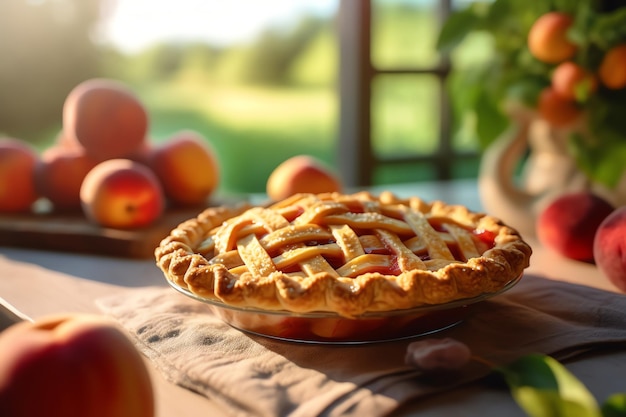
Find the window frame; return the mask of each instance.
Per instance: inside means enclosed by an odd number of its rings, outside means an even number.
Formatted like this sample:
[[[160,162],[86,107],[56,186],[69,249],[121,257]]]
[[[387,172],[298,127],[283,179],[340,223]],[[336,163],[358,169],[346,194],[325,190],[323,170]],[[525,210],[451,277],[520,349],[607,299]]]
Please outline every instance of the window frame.
[[[459,152],[454,150],[452,138],[452,111],[445,84],[451,68],[449,56],[443,55],[436,64],[430,67],[393,67],[377,68],[372,61],[372,0],[339,0],[338,20],[339,55],[339,110],[338,149],[339,171],[347,187],[373,186],[374,171],[383,165],[400,164],[430,164],[438,180],[448,180],[452,178],[454,164],[461,159],[476,158],[476,153]],[[438,145],[434,153],[426,155],[413,155],[381,158],[375,155],[372,145],[372,84],[376,77],[403,75],[432,75],[438,80],[439,112],[439,129]],[[439,24],[442,24],[451,12],[452,0],[435,0],[437,8]]]

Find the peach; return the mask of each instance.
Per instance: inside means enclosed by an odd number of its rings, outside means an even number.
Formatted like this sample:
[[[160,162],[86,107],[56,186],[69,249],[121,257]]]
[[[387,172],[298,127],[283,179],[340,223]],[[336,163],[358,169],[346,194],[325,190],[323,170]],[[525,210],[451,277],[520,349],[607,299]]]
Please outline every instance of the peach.
[[[36,188],[40,196],[47,198],[52,204],[55,210],[64,211],[81,210],[80,191],[82,183],[88,172],[96,166],[97,162],[87,155],[83,148],[64,148],[60,146],[54,146],[44,151],[35,167],[34,178]]]
[[[341,181],[329,168],[316,158],[306,155],[299,155],[290,158],[281,163],[273,170],[268,179],[266,185],[266,191],[270,199],[278,201],[298,193],[312,193],[335,192],[341,192],[342,188]]]
[[[148,126],[148,116],[145,107],[132,91],[122,83],[108,79],[90,79],[76,86],[68,95],[63,105],[63,128],[64,134],[70,136],[64,139],[69,142],[75,139],[83,146],[91,157],[100,161],[108,159],[124,158],[132,154],[140,148],[146,137]]]
[[[621,44],[610,49],[605,55],[602,60],[598,71],[598,75],[603,85],[610,89],[620,89],[626,87],[626,44]]]
[[[157,175],[162,184],[166,196],[173,204],[186,206],[204,204],[219,185],[220,175],[220,169],[215,152],[208,142],[200,133],[190,130],[186,130],[177,133],[164,142],[155,147],[150,158],[150,166]]]
[[[590,192],[583,191],[564,194],[552,200],[539,215],[537,219],[537,237],[543,245],[554,250],[564,256],[571,259],[588,262],[592,262],[594,257],[593,249],[595,233],[601,223],[615,208],[605,200]]]
[[[573,19],[570,15],[560,12],[550,12],[541,16],[534,22],[529,31],[527,40],[529,49],[532,55],[536,58],[544,62],[554,64],[564,61],[572,57],[575,53],[577,49],[576,45],[569,40],[567,36],[567,32],[573,23]]]
[[[77,149],[84,149],[82,145],[76,138],[76,137],[61,130],[58,134],[54,142],[51,147],[54,148]]]
[[[626,293],[626,239],[623,238],[626,234],[626,206],[621,206],[615,210],[605,218],[598,228],[595,235],[593,248],[594,258],[597,266],[608,279],[618,288],[622,291]]]
[[[109,321],[98,316],[85,314],[69,314],[60,316],[48,316],[34,322],[21,322],[10,327],[0,334],[0,415],[16,417],[36,416],[59,417],[77,417],[81,416],[100,417],[154,417],[154,394],[151,380],[143,358],[121,329]]]
[[[98,164],[87,174],[80,188],[80,197],[83,211],[89,220],[102,226],[114,228],[136,228],[148,226],[161,217],[165,208],[165,198],[160,184],[155,174],[146,166],[140,163],[126,159],[111,159]]]
[[[13,138],[0,138],[0,212],[22,212],[30,210],[33,203],[37,200],[38,196],[34,184],[34,168],[38,160],[38,156],[35,150],[30,146],[25,143]]]
[[[143,164],[149,166],[150,164],[150,159],[152,155],[153,149],[154,151],[154,146],[152,142],[147,139],[136,151],[131,154],[129,154],[126,158]]]
[[[590,97],[597,89],[597,79],[593,74],[574,62],[568,61],[560,64],[556,67],[552,75],[552,85],[556,93],[567,99],[577,101],[583,101]]]
[[[577,105],[575,101],[562,96],[556,92],[553,87],[546,87],[541,92],[539,98],[537,110],[540,117],[556,128],[565,128],[573,126],[580,118],[582,114],[582,110]]]

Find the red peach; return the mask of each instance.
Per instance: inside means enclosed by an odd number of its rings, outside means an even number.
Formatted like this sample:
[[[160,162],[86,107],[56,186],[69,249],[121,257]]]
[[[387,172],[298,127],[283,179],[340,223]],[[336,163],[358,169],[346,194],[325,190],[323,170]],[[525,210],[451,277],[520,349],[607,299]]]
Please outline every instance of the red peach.
[[[98,417],[152,417],[154,413],[154,395],[151,380],[143,358],[123,332],[111,322],[94,315],[79,314],[60,316],[49,316],[33,322],[21,322],[10,327],[0,334],[0,415],[15,417],[43,416],[50,417],[77,417],[81,416]]]
[[[566,128],[574,125],[580,118],[583,112],[577,105],[575,101],[562,96],[555,91],[553,87],[546,87],[541,92],[538,100],[537,109],[540,117],[553,126],[559,128]]]
[[[128,155],[126,159],[129,159],[143,164],[150,167],[150,159],[152,155],[154,149],[154,145],[151,141],[147,140],[133,153]]]
[[[148,126],[148,117],[146,109],[137,97],[127,86],[120,82],[108,79],[90,79],[79,84],[68,94],[63,107],[63,132],[70,137],[63,139],[69,142],[76,140],[83,146],[91,157],[100,161],[117,158],[125,158],[132,154],[140,148],[146,137]]]
[[[626,87],[626,43],[615,46],[610,49],[603,58],[603,59],[598,70],[598,74],[601,81],[608,89],[621,89]]]
[[[58,133],[54,143],[50,146],[53,148],[76,149],[84,149],[82,144],[78,141],[74,135],[69,134],[62,130]]]
[[[93,222],[106,227],[119,228],[135,228],[147,226],[158,220],[165,210],[165,198],[160,184],[155,174],[146,166],[140,163],[125,159],[112,159],[100,163],[87,174],[81,186],[80,192],[81,204],[86,217]]]
[[[618,288],[622,291],[626,292],[626,206],[622,206],[613,211],[610,215],[605,218],[598,228],[594,240],[593,251],[596,264],[605,276]]]
[[[218,186],[220,177],[220,169],[215,152],[206,139],[198,132],[187,130],[177,133],[154,149],[150,159],[150,166],[157,175],[163,187],[165,194],[172,203],[179,205],[191,205],[204,204]]]
[[[543,15],[536,20],[529,31],[528,36],[528,47],[533,56],[544,62],[553,64],[561,62],[572,57],[576,51],[576,45],[571,42],[567,37],[567,32],[573,23],[573,19],[570,15],[560,12],[550,12]]]
[[[612,205],[603,199],[592,193],[583,191],[561,195],[551,202],[547,206],[539,215],[536,226],[538,239],[545,246],[554,250],[564,256],[576,260],[588,262],[593,261],[593,243],[595,234],[600,224],[614,209]]]
[[[594,74],[591,73],[581,66],[571,61],[567,61],[560,64],[556,67],[552,75],[552,86],[556,93],[567,99],[577,101],[583,101],[593,94],[597,89],[597,80]]]
[[[36,151],[30,146],[25,143],[13,138],[0,138],[0,212],[23,212],[29,210],[38,197],[34,184],[34,171],[38,158]]]
[[[35,168],[34,177],[36,188],[41,196],[46,198],[52,203],[55,210],[80,210],[81,206],[80,197],[80,190],[82,183],[88,172],[96,166],[97,162],[87,155],[81,147],[69,148],[64,148],[60,146],[55,146],[44,151]]]
[[[310,193],[341,192],[342,185],[339,179],[330,169],[317,159],[307,155],[298,155],[284,161],[273,170],[268,179],[266,185],[266,191],[270,199],[277,201],[281,200],[298,193]]]

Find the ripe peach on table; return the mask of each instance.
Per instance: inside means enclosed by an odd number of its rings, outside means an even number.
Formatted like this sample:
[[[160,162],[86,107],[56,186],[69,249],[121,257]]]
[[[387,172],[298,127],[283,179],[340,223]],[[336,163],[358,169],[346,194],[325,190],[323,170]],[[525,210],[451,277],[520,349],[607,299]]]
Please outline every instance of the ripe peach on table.
[[[594,257],[597,266],[608,279],[618,288],[625,293],[626,291],[626,206],[622,206],[613,211],[599,226],[594,239]]]
[[[107,159],[124,158],[132,154],[140,148],[146,137],[148,126],[148,115],[144,106],[135,94],[123,83],[109,79],[89,79],[77,85],[68,95],[63,105],[63,133],[68,136],[65,140],[70,142],[75,140],[81,144],[92,158],[102,161]]]
[[[129,159],[143,164],[149,166],[150,164],[150,160],[152,153],[154,150],[154,144],[150,140],[146,140],[136,151],[128,155],[125,159]]]
[[[0,415],[15,417],[45,416],[50,417],[154,417],[154,395],[151,380],[143,358],[121,329],[103,318],[94,315],[71,314],[58,316],[49,316],[33,322],[21,322],[10,327],[0,334]]]
[[[98,162],[86,154],[83,148],[66,148],[59,146],[54,146],[44,151],[35,167],[34,179],[37,191],[41,196],[46,198],[52,203],[55,210],[65,211],[80,210],[81,206],[80,195],[80,190],[82,183],[88,172],[96,166]]]
[[[166,196],[174,205],[195,205],[205,203],[218,186],[220,179],[220,168],[215,152],[208,142],[200,133],[190,130],[186,130],[177,133],[154,148],[150,158],[150,166],[156,174],[162,184]]]
[[[114,228],[136,228],[148,226],[161,217],[165,208],[165,198],[160,184],[155,174],[146,166],[140,163],[126,159],[113,159],[99,163],[87,174],[81,186],[80,193],[81,204],[86,217],[93,222],[102,226]]]
[[[54,143],[49,147],[52,148],[75,149],[84,149],[82,145],[76,138],[76,137],[62,130],[57,134]]]
[[[13,138],[0,138],[0,212],[24,212],[30,210],[33,203],[37,200],[38,196],[34,184],[34,169],[39,157],[34,149],[25,143]]]
[[[539,215],[537,219],[537,237],[543,245],[554,250],[564,256],[571,259],[588,262],[592,262],[594,258],[594,238],[599,225],[615,209],[611,204],[591,192],[584,191],[582,192],[568,193],[555,198]]]
[[[341,181],[330,169],[317,159],[308,155],[297,155],[286,160],[277,166],[272,172],[268,178],[266,185],[266,191],[270,199],[277,201],[281,200],[298,193],[310,193],[341,192],[342,188]]]

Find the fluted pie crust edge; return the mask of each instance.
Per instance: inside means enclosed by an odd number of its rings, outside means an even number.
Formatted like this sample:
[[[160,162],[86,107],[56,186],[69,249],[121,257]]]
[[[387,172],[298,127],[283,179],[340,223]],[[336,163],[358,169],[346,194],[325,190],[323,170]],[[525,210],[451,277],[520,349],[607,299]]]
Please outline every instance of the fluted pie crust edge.
[[[342,194],[298,195],[266,207],[254,207],[248,204],[207,208],[196,217],[180,224],[155,248],[155,258],[158,266],[172,283],[202,298],[219,301],[232,307],[268,310],[283,310],[299,313],[318,311],[333,312],[345,317],[354,317],[370,312],[380,312],[407,309],[425,305],[435,305],[497,292],[519,277],[528,266],[532,250],[516,230],[504,224],[498,218],[471,211],[462,205],[449,205],[440,201],[426,202],[417,197],[402,199],[389,192],[383,192],[378,196],[365,192],[348,195]],[[255,210],[287,210],[296,201],[327,201],[335,205],[360,203],[368,211],[399,211],[413,220],[449,219],[452,229],[465,229],[471,234],[488,233],[491,243],[482,254],[468,259],[440,262],[436,259],[429,259],[421,268],[398,271],[398,275],[373,271],[351,277],[325,271],[306,276],[276,270],[265,276],[257,276],[248,270],[238,273],[213,258],[213,250],[206,252],[207,241],[215,245],[213,233],[218,229],[226,227]],[[403,244],[401,249],[396,248],[398,264],[414,265],[403,258],[406,249]],[[442,243],[428,234],[426,245]],[[398,242],[393,236],[387,240]]]

